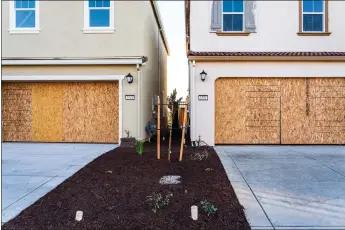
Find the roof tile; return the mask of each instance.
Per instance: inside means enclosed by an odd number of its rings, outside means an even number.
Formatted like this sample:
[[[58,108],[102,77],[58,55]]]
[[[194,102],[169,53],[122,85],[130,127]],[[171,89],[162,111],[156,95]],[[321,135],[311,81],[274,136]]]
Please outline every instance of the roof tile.
[[[345,52],[201,52],[189,51],[187,56],[345,56]]]

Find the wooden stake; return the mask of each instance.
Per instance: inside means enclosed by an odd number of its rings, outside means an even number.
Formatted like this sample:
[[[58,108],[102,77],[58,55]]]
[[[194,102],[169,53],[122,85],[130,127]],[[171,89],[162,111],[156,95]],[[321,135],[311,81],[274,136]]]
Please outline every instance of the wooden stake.
[[[174,114],[174,108],[172,108],[172,115],[171,124],[169,136],[169,146],[168,155],[168,159],[170,162],[171,149],[171,145],[172,131],[172,126]]]
[[[183,119],[182,134],[181,141],[180,154],[179,161],[182,161],[183,150],[184,144],[185,129],[187,117],[187,112],[188,102],[188,98],[186,98],[185,108],[183,109],[185,109]]]
[[[158,111],[157,118],[157,158],[159,161],[160,157],[160,128],[161,130],[160,123],[160,99],[158,95],[157,98]]]

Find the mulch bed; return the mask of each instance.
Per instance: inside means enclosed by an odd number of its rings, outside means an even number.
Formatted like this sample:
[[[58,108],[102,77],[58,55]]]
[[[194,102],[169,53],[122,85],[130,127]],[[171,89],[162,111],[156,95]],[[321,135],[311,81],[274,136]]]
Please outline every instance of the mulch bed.
[[[191,153],[202,150],[189,147],[185,149],[183,162],[178,162],[179,148],[179,143],[173,144],[172,162],[167,161],[167,146],[162,146],[162,153],[161,160],[156,160],[156,143],[145,143],[143,156],[136,155],[134,149],[121,147],[106,153],[94,160],[63,183],[23,211],[15,218],[3,225],[3,229],[141,229],[199,229],[238,229],[243,230],[250,229],[244,214],[243,208],[239,203],[218,157],[213,148],[206,148],[211,156],[206,160],[190,160]],[[174,194],[168,205],[154,214],[146,201],[146,197],[152,194],[153,191],[165,195],[170,192]],[[219,209],[214,217],[206,217],[199,202],[205,199],[213,203]],[[176,185],[159,185],[159,179],[165,175],[181,175],[181,183]],[[190,209],[192,205],[199,205],[199,220],[193,221],[190,216]],[[74,219],[78,209],[84,212],[83,220],[78,222]],[[213,170],[204,170],[209,167]]]

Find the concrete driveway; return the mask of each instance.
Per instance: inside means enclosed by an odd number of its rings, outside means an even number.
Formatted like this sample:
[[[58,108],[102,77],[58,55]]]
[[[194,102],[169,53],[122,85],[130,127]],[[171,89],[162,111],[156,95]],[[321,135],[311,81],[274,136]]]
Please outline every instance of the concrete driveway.
[[[227,174],[240,202],[244,206],[247,219],[253,229],[345,229],[345,146],[217,146],[215,148],[222,162]]]
[[[117,147],[117,145],[111,144],[79,144],[23,143],[2,143],[2,223],[6,222],[16,216],[24,209],[46,194],[87,164],[104,153]]]

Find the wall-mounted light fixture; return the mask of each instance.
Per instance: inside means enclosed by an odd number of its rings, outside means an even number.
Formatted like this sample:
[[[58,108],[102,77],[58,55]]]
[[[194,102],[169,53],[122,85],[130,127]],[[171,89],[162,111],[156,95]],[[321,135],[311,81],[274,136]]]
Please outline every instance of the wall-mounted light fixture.
[[[207,74],[204,70],[200,73],[201,79],[203,82],[204,82],[206,78]]]
[[[133,81],[133,76],[129,73],[126,77],[128,83],[131,84]]]

